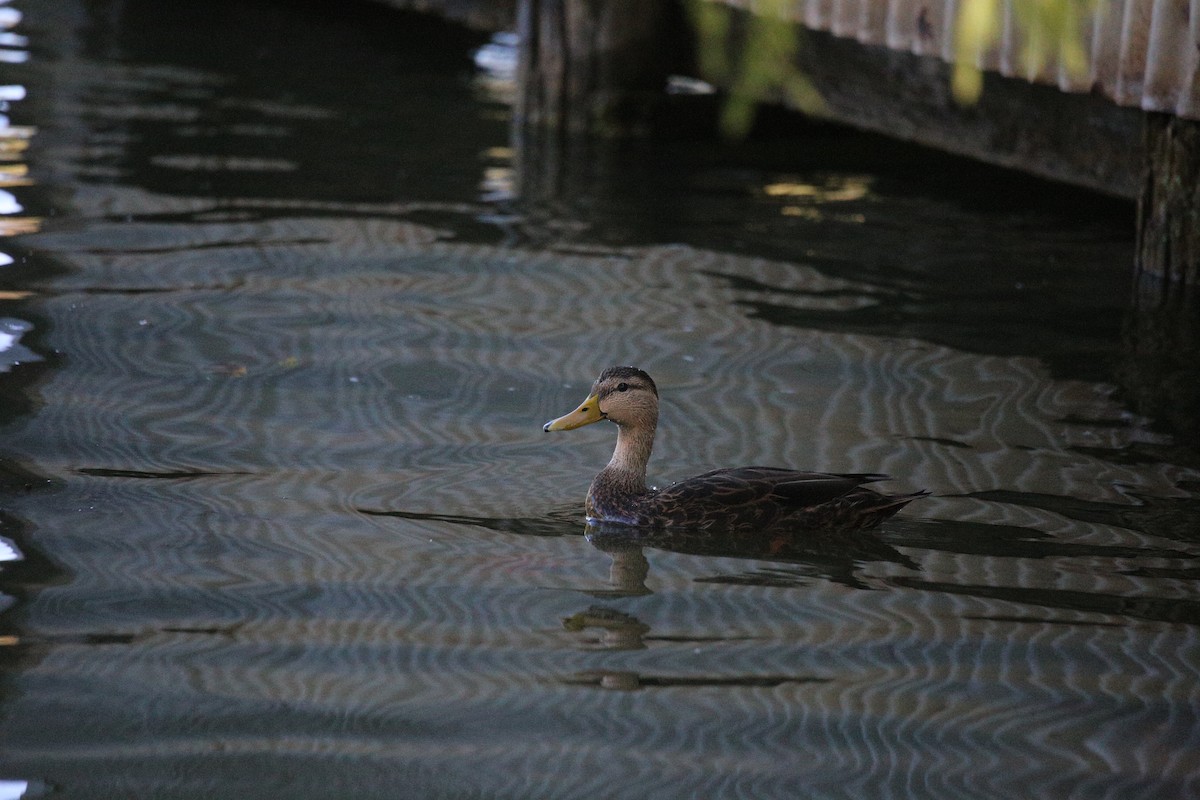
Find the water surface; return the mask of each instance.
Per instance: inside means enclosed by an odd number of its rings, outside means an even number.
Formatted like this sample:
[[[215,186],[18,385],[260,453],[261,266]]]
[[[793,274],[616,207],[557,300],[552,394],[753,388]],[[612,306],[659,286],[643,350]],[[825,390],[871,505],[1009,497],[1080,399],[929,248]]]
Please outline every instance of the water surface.
[[[10,97],[0,295],[0,580],[1,584],[0,791],[67,797],[1014,797],[1184,797],[1200,794],[1199,458],[1178,433],[1133,405],[1129,370],[1131,208],[832,128],[795,126],[737,147],[697,138],[630,146],[576,145],[553,158],[511,134],[504,95],[471,58],[488,38],[385,9],[219,2],[193,8],[159,3],[13,0],[3,73]],[[573,407],[609,363],[636,363],[654,374],[665,401],[651,477],[661,483],[716,466],[759,463],[894,475],[887,488],[934,493],[877,531],[844,538],[650,535],[584,527],[581,496],[614,442],[605,425],[547,437],[540,423]]]

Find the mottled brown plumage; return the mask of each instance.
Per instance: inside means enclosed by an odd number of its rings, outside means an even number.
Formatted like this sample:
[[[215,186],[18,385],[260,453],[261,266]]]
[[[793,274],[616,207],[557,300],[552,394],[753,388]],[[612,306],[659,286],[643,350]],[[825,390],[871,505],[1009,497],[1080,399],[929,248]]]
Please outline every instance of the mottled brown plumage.
[[[829,474],[759,466],[713,470],[657,490],[646,486],[646,467],[652,449],[658,415],[658,392],[653,380],[642,370],[632,367],[609,367],[597,378],[587,398],[575,411],[545,424],[544,431],[568,430],[606,419],[618,425],[618,441],[611,460],[593,480],[586,499],[586,513],[591,520],[651,527],[671,526],[741,530],[784,528],[834,530],[873,527],[925,492],[889,496],[863,486],[887,476],[868,474]]]

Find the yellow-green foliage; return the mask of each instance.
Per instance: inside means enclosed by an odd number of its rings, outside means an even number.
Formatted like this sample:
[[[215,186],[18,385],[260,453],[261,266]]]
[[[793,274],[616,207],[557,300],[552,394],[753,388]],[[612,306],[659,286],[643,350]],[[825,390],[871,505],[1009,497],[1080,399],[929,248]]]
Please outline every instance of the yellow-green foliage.
[[[720,121],[723,134],[735,138],[745,135],[753,123],[755,110],[758,103],[786,100],[794,107],[811,114],[820,114],[824,106],[822,99],[806,75],[795,65],[801,30],[784,15],[791,3],[787,0],[759,0],[742,29],[735,29],[733,22],[735,11],[725,5],[701,0],[692,0],[687,5],[698,43],[699,66],[704,79],[726,88],[727,94]]]
[[[796,56],[802,44],[802,28],[787,15],[795,4],[790,0],[758,0],[750,5],[752,14],[746,14],[724,3],[711,0],[687,0],[687,10],[697,38],[699,67],[703,78],[722,87],[728,94],[721,113],[721,130],[728,136],[738,138],[750,130],[758,103],[785,101],[808,114],[821,115],[825,107],[821,96],[807,76],[796,66]],[[1013,0],[1008,4],[1022,45],[1020,50],[1021,74],[1031,79],[1055,58],[1074,78],[1083,75],[1088,67],[1084,41],[1086,16],[1097,10],[1103,0]],[[980,55],[995,46],[1005,28],[1005,0],[962,0],[955,23],[953,94],[958,103],[969,105],[977,102],[982,90],[982,75],[977,66]]]
[[[1020,53],[1021,75],[1031,79],[1055,58],[1072,77],[1081,77],[1087,71],[1087,56],[1084,46],[1084,19],[1099,7],[1099,0],[1012,0],[1013,21],[1022,41]],[[996,44],[1004,28],[1004,3],[1000,0],[962,0],[955,26],[955,61],[952,86],[955,99],[964,105],[976,103],[982,91],[982,76],[977,66],[978,57]]]

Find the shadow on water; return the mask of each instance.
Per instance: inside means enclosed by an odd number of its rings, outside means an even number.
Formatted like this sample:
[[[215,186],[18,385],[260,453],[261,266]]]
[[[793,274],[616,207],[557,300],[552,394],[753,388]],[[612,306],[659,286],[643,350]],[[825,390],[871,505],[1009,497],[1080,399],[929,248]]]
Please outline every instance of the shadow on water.
[[[22,609],[45,589],[70,582],[71,574],[56,564],[36,546],[36,532],[22,520],[0,510],[0,705],[15,691],[12,684],[21,672],[31,668],[42,658],[44,651],[37,637],[26,636],[22,626]],[[28,492],[35,483],[45,484],[29,475],[18,475],[22,492]],[[14,478],[10,470],[5,470],[4,479]]]
[[[1081,612],[1110,618],[1179,624],[1191,626],[1200,625],[1200,602],[1179,598],[1119,597],[1108,593],[1008,586],[968,585],[942,581],[928,581],[910,577],[898,576],[891,579],[891,584],[897,587],[959,595],[986,600],[998,600],[1034,606],[1044,611],[1058,611]],[[1061,624],[1075,624],[1077,619],[1046,617],[1035,613],[1019,616],[980,615],[978,619],[998,619],[1036,623],[1057,622]],[[1119,621],[1104,624],[1120,625]],[[1086,621],[1082,624],[1098,624]]]
[[[1177,597],[1116,596],[1101,589],[1089,591],[973,583],[924,575],[931,555],[982,556],[1006,560],[1088,564],[1095,570],[1134,575],[1157,569],[1179,578],[1195,577],[1195,555],[1178,549],[1069,543],[1047,533],[1024,527],[904,517],[886,522],[880,529],[834,535],[808,531],[729,535],[720,532],[630,528],[622,525],[588,524],[582,528],[587,542],[610,558],[607,588],[579,588],[581,592],[608,603],[653,595],[650,551],[703,557],[701,564],[722,565],[720,574],[692,574],[693,583],[773,589],[800,588],[822,579],[851,589],[884,590],[907,589],[937,595],[966,597],[1009,604],[1016,612],[967,614],[964,619],[1021,625],[1121,628],[1133,620],[1200,626],[1200,603]],[[562,627],[587,649],[611,652],[644,650],[662,645],[710,645],[740,641],[737,637],[655,633],[653,625],[617,605],[593,604],[562,619]],[[563,684],[619,691],[716,687],[773,687],[826,682],[831,678],[817,674],[680,674],[600,668],[581,670],[556,679]],[[565,510],[544,518],[498,518],[364,510],[360,513],[396,519],[469,526],[518,535],[575,537],[581,532],[576,514]],[[1065,504],[1058,498],[990,496],[986,499],[1038,504],[1091,521],[1111,521],[1115,509],[1109,504]],[[1190,565],[1174,572],[1155,567],[1135,568],[1136,563],[1161,564],[1169,561]],[[730,570],[724,559],[755,562],[748,570]],[[873,565],[890,565],[886,575],[867,575]]]
[[[1163,498],[1129,492],[1129,496],[1136,504],[1109,503],[1072,497],[997,489],[972,493],[967,496],[986,501],[1005,503],[1048,511],[1066,518],[1084,522],[1111,525],[1137,531],[1154,531],[1165,538],[1182,543],[1200,543],[1200,509],[1191,497]],[[1132,556],[1138,552],[1152,554],[1159,552],[1154,549],[1130,548]]]
[[[450,525],[463,525],[477,527],[497,532],[536,536],[560,536],[577,535],[579,531],[579,517],[577,512],[564,511],[541,517],[507,518],[411,512],[398,510],[383,510],[359,508],[358,512],[369,516],[414,521],[446,523]]]
[[[241,471],[224,471],[184,470],[158,471],[83,467],[77,470],[78,474],[95,477],[179,481],[184,480],[232,475],[248,475],[252,473]]]
[[[729,272],[701,270],[734,292],[734,305],[751,319],[787,328],[885,336],[908,336],[975,353],[1037,356],[1058,376],[1096,381],[1109,379],[1120,355],[1116,347],[1127,312],[1132,248],[1131,205],[879,137],[794,119],[766,129],[748,143],[716,149],[679,141],[621,146],[588,140],[546,143],[537,131],[515,130],[514,181],[519,189],[513,210],[525,226],[518,241],[542,242],[549,236],[560,250],[574,240],[623,246],[674,237],[718,251],[752,254],[792,262],[852,284],[841,290],[795,288]],[[1015,242],[985,228],[968,228],[973,211],[981,210],[1031,231],[1029,241]],[[744,214],[732,218],[725,212],[730,197],[739,197]],[[1080,207],[1089,209],[1088,238],[1079,237]],[[1073,231],[1059,238],[1050,232],[1056,218]],[[676,177],[668,182],[656,178],[665,171]],[[797,150],[797,139],[811,145]],[[931,174],[931,159],[941,166]]]
[[[1133,309],[1125,319],[1122,334],[1123,357],[1116,370],[1117,379],[1137,410],[1171,432],[1195,451],[1200,451],[1200,382],[1200,369],[1194,354],[1200,350],[1200,289],[1165,284],[1151,277],[1141,277],[1135,286]]]
[[[710,645],[737,641],[736,637],[713,637],[652,634],[651,627],[632,615],[610,607],[593,605],[562,620],[562,627],[588,649],[611,652],[645,650],[656,645],[679,646]],[[588,669],[557,678],[555,683],[620,691],[635,691],[644,689],[743,688],[774,688],[789,684],[799,685],[829,682],[831,678],[815,675],[748,674],[736,675],[673,675],[609,669]]]
[[[768,562],[748,572],[696,577],[698,583],[780,587],[805,585],[815,579],[824,579],[852,588],[869,588],[857,573],[865,563],[886,562],[910,569],[919,568],[915,562],[880,539],[877,529],[834,534],[820,531],[782,531],[742,534],[733,534],[708,530],[630,530],[627,526],[588,525],[586,537],[593,546],[609,555],[612,560],[610,582],[616,594],[639,594],[647,591],[641,565],[646,564],[643,552],[645,548],[698,556]]]
[[[642,528],[602,523],[581,523],[578,511],[560,511],[544,517],[502,518],[436,514],[388,510],[357,509],[369,516],[477,527],[499,532],[536,536],[583,536],[597,549],[612,557],[611,590],[591,590],[595,594],[606,596],[637,595],[648,593],[645,583],[649,567],[642,551],[647,548],[683,554],[798,565],[795,572],[766,569],[744,575],[698,578],[699,582],[776,586],[799,585],[814,578],[823,578],[854,588],[869,588],[855,577],[855,570],[864,563],[885,561],[916,570],[918,564],[881,540],[877,530],[830,533],[809,530],[730,534],[717,530]]]
[[[665,688],[674,689],[709,688],[774,688],[791,684],[799,685],[826,683],[833,679],[816,676],[751,675],[741,676],[697,676],[644,674],[628,671],[604,670],[588,670],[560,679],[561,684],[576,686],[593,686],[607,690],[624,691]],[[604,627],[612,630],[611,624],[593,619],[604,615],[598,612],[582,614],[578,623],[573,619],[569,622],[586,627]]]
[[[808,292],[766,285],[738,276],[713,274],[743,298],[736,303],[749,317],[775,325],[848,334],[907,336],[970,352],[1005,356],[1034,355],[1043,360],[1054,375],[1085,380],[1101,380],[1109,376],[1116,356],[1107,346],[1097,350],[1097,343],[1114,340],[1123,308],[1104,306],[1061,316],[1062,298],[1046,287],[1027,286],[1009,270],[1005,272],[1003,284],[974,280],[970,286],[941,286],[935,295],[913,287],[911,279],[899,279],[908,286],[888,286],[897,282],[894,276],[866,291]],[[862,298],[867,302],[862,308],[830,310],[812,306]],[[847,270],[818,262],[813,265],[834,275]],[[789,294],[798,300],[794,305],[785,302]]]
[[[832,533],[811,530],[732,534],[711,530],[644,529],[614,524],[585,524],[581,529],[577,512],[565,510],[544,517],[502,518],[359,509],[360,513],[371,516],[481,528],[499,532],[543,537],[584,535],[588,543],[611,558],[607,587],[582,590],[598,598],[638,597],[653,593],[647,550],[703,557],[717,564],[722,559],[758,562],[744,572],[725,567],[719,574],[693,575],[694,583],[781,588],[806,586],[821,579],[852,589],[881,589],[889,586],[1008,601],[1055,610],[1065,610],[1193,625],[1200,624],[1200,603],[1179,598],[1115,597],[1103,591],[1066,591],[929,579],[920,577],[931,554],[1101,565],[1110,573],[1191,579],[1197,576],[1196,555],[1184,549],[1068,542],[1034,528],[904,516],[886,522],[877,529]],[[1040,507],[1077,519],[1108,524],[1129,518],[1129,507],[1051,497],[991,491],[975,495],[981,499]],[[901,572],[885,577],[865,574],[871,565],[889,565]],[[1194,531],[1195,521],[1183,520],[1181,530]],[[1021,618],[1032,622],[1044,618],[1029,615]],[[623,622],[617,626],[625,634],[631,630]]]
[[[475,178],[440,165],[477,159],[480,151],[460,135],[446,135],[460,117],[471,117],[474,129],[481,127],[472,96],[462,89],[471,67],[471,50],[486,42],[486,35],[446,24],[429,15],[399,12],[380,4],[355,0],[332,9],[324,2],[243,2],[219,0],[201,6],[125,0],[109,20],[98,14],[87,41],[97,48],[110,48],[93,56],[129,64],[122,72],[138,81],[94,87],[96,103],[136,104],[123,114],[114,110],[110,126],[129,137],[110,167],[136,177],[140,186],[169,195],[223,198],[302,199],[316,208],[322,200],[333,200],[346,210],[356,203],[393,203],[413,195],[413,186],[421,186],[421,200],[456,199],[475,193]],[[378,138],[387,130],[400,131],[413,148],[390,148]],[[220,48],[195,32],[211,29],[217,19],[223,31]],[[184,65],[180,71],[138,73],[140,66],[160,64]],[[318,132],[336,123],[336,144],[323,136],[297,136],[297,132]],[[265,203],[259,212],[247,207],[242,214],[268,217],[280,212]],[[423,113],[409,113],[422,96],[438,99],[424,104]],[[343,119],[341,105],[354,107],[354,118]],[[371,76],[349,84],[349,75]],[[495,121],[496,132],[503,132],[503,120]]]

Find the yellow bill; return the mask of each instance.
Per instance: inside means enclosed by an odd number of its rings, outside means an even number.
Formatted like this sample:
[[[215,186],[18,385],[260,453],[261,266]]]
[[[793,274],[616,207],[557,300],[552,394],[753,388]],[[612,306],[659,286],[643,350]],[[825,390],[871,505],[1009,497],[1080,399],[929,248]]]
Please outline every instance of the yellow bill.
[[[543,427],[544,432],[571,430],[603,420],[605,415],[599,410],[597,394],[590,394],[581,405],[570,413],[548,422]]]

